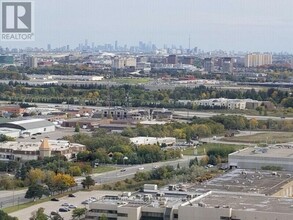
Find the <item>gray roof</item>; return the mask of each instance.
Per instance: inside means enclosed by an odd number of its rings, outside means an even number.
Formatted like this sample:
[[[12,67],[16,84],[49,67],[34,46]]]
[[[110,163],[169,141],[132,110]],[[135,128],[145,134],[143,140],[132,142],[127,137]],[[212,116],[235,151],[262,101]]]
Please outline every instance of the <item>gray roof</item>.
[[[0,127],[13,128],[23,130],[28,130],[32,129],[41,128],[52,126],[54,126],[54,124],[53,123],[48,121],[44,119],[31,119],[29,120],[15,121],[11,122],[3,123],[0,124]]]

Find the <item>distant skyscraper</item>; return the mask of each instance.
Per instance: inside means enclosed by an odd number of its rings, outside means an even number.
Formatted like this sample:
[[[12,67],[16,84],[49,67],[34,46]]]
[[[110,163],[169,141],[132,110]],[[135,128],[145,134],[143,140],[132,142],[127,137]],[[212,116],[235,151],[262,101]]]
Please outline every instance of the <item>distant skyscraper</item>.
[[[88,40],[86,38],[85,43],[85,49],[89,48],[88,47]]]
[[[256,67],[266,65],[271,65],[272,63],[272,54],[268,53],[250,53],[252,54],[247,54],[245,57],[245,67]]]
[[[50,51],[51,51],[51,44],[48,44],[47,46],[47,50]]]
[[[27,57],[27,66],[30,68],[37,68],[38,66],[38,58],[37,57],[29,56],[31,57]]]
[[[204,69],[205,71],[210,73],[214,71],[214,62],[212,58],[205,58],[204,61]]]
[[[70,46],[68,45],[67,44],[66,50],[69,51],[70,50]]]
[[[224,57],[226,58],[223,58],[222,63],[222,71],[225,73],[232,73],[233,69],[233,63],[232,58],[228,57]]]
[[[116,39],[115,44],[115,51],[118,51],[118,41]]]

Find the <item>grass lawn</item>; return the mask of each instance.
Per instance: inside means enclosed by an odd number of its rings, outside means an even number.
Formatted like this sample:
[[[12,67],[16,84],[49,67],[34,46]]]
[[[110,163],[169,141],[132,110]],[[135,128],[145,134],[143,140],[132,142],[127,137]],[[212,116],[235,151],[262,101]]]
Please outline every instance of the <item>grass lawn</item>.
[[[150,82],[153,79],[149,78],[130,78],[126,77],[128,78],[116,78],[109,80],[112,82],[114,82],[122,84],[137,84],[141,83],[142,84]]]
[[[187,148],[184,150],[183,151],[183,155],[190,156],[197,155],[202,156],[200,155],[205,155],[208,150],[215,147],[226,147],[224,146],[234,147],[236,151],[237,150],[242,149],[246,147],[245,145],[241,146],[242,145],[227,144],[213,143],[209,143],[200,146],[195,149],[191,147],[192,148]]]
[[[111,166],[99,166],[93,169],[93,173],[102,173],[116,170],[118,168]]]
[[[257,143],[255,144],[262,143],[266,143],[271,144],[280,143],[293,142],[293,133],[291,132],[273,132],[269,133],[261,133],[248,136],[241,136],[227,137],[220,140],[232,142],[253,143]]]

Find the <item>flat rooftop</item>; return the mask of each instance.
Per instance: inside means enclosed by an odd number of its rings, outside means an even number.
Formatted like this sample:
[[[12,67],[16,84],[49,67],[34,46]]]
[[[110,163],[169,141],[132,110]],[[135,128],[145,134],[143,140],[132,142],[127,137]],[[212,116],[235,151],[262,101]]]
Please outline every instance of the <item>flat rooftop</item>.
[[[281,190],[281,187],[290,182],[293,181],[293,172],[280,171],[279,170],[275,176],[272,171],[254,170],[235,169],[220,176],[208,181],[194,186],[188,189],[188,191],[203,192],[209,190],[217,192],[238,192],[245,193],[262,194],[271,195]]]
[[[267,147],[262,147],[264,148],[259,147],[251,148],[247,148],[233,153],[228,156],[241,156],[260,157],[280,158],[288,158],[293,159],[293,142],[292,144],[288,143],[290,144],[279,144]]]
[[[293,198],[281,198],[256,195],[232,194],[233,193],[227,194],[228,193],[222,194],[223,193],[210,192],[212,193],[207,193],[207,195],[201,198],[192,200],[192,203],[187,205],[197,206],[201,205],[208,208],[231,208],[236,210],[251,211],[276,212],[281,213],[291,213],[292,215],[292,210]]]
[[[118,196],[117,199],[110,198],[104,197],[99,199],[96,203],[110,204],[119,206],[128,207],[153,207],[157,208],[172,207],[177,207],[182,204],[182,203],[187,201],[187,194],[172,194],[174,195],[166,194],[162,193],[164,192],[158,191],[161,194],[163,194],[163,197],[157,196],[156,193],[137,193],[133,194],[129,197]],[[150,200],[145,200],[143,196],[149,196]],[[196,197],[196,195],[191,195],[190,193],[190,196]]]
[[[10,149],[16,151],[38,151],[40,146],[42,142],[41,141],[39,142],[6,142],[0,143],[0,149]],[[69,143],[68,141],[60,140],[48,140],[50,146],[52,151],[58,151],[67,149],[70,147],[75,147],[84,146],[79,144],[73,143]]]

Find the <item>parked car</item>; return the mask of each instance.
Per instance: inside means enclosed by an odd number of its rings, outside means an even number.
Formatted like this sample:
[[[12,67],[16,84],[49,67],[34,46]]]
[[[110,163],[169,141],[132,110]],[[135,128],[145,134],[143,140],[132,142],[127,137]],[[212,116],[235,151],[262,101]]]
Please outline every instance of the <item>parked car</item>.
[[[59,208],[59,212],[69,212],[71,210],[68,208],[61,207],[63,208]]]
[[[73,197],[71,198],[77,197],[73,194],[69,194],[68,197]]]
[[[56,198],[52,198],[51,201],[58,201],[60,200]]]
[[[69,205],[68,208],[71,209],[76,209],[77,207],[73,205]]]
[[[63,203],[61,206],[67,207],[71,205],[68,203]]]
[[[125,169],[121,169],[120,172],[125,172],[127,170]]]
[[[144,170],[144,167],[139,167],[138,170]]]
[[[84,201],[80,203],[86,205],[91,203],[91,201],[87,200]]]

